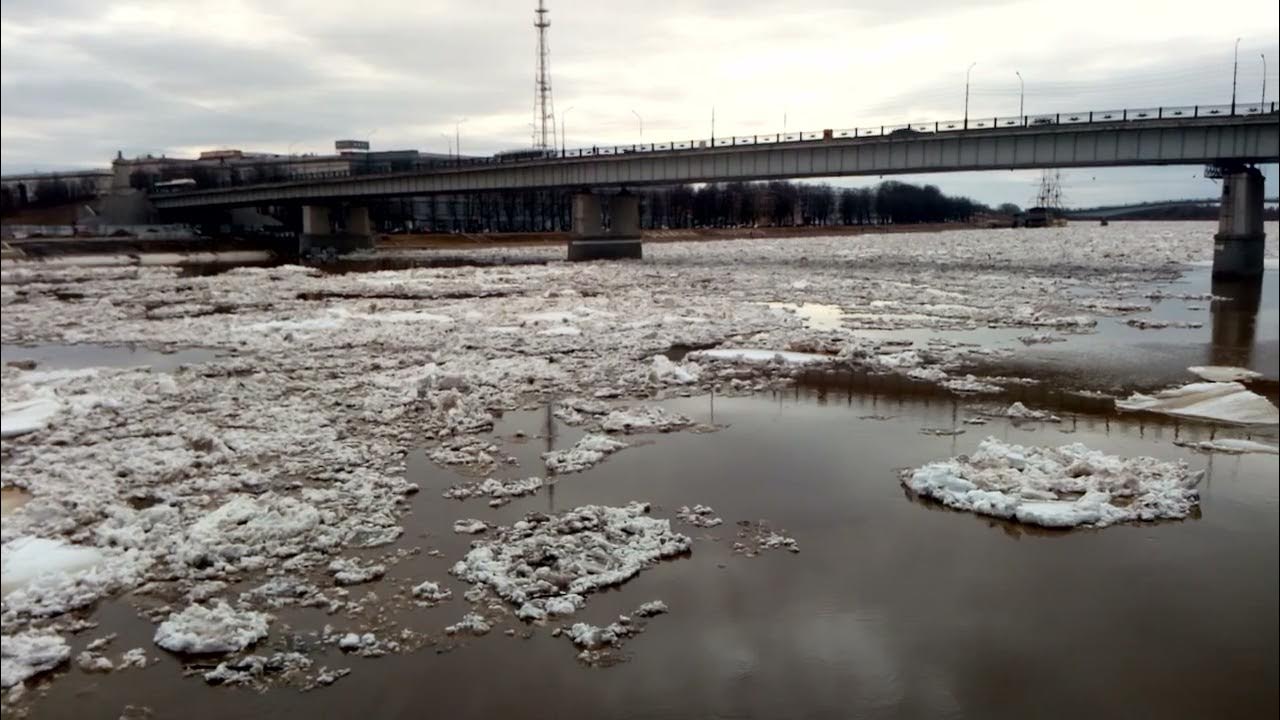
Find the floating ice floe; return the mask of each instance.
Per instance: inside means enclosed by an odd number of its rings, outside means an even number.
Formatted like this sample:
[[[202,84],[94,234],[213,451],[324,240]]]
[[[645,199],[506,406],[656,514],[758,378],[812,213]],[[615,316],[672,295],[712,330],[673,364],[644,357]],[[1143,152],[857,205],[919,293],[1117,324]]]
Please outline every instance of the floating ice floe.
[[[493,478],[488,478],[481,482],[474,482],[451,486],[443,492],[442,496],[446,498],[462,500],[479,497],[490,497],[490,505],[495,507],[506,504],[513,498],[532,494],[544,485],[542,477],[530,477],[525,479],[516,479],[504,481]]]
[[[0,437],[9,438],[31,433],[45,428],[51,419],[63,409],[63,404],[56,399],[48,397],[40,397],[27,400],[5,403],[0,414]]]
[[[454,635],[460,633],[467,633],[478,636],[486,634],[491,631],[491,625],[484,617],[476,613],[467,613],[459,622],[445,627],[445,633],[449,635]]]
[[[1217,382],[1250,381],[1263,377],[1262,373],[1244,368],[1229,366],[1193,366],[1186,369],[1207,382]]]
[[[532,622],[536,622],[551,618],[570,616],[585,605],[585,599],[582,595],[575,593],[567,593],[567,594],[544,598],[535,598],[524,603],[517,609],[516,616],[520,619]]]
[[[681,505],[676,514],[677,519],[690,525],[697,527],[708,528],[720,525],[723,521],[720,517],[716,516],[715,511],[709,506],[699,504],[692,507]]]
[[[1051,332],[1037,332],[1026,335],[1020,336],[1017,339],[1025,345],[1044,344],[1061,342],[1065,342],[1067,338]]]
[[[1201,452],[1231,454],[1246,454],[1253,453],[1274,455],[1280,453],[1277,446],[1244,439],[1225,438],[1207,441],[1175,441],[1175,444]]]
[[[1003,392],[1003,387],[982,381],[970,374],[962,378],[954,378],[943,381],[942,386],[958,394],[990,394]]]
[[[682,364],[676,363],[663,355],[656,355],[652,357],[649,373],[649,379],[655,383],[659,383],[684,385],[697,382],[701,375],[701,370],[696,363],[686,363]]]
[[[480,438],[464,436],[446,441],[429,452],[428,456],[432,461],[442,465],[469,465],[486,466],[494,464],[499,451],[497,446]]]
[[[619,653],[626,640],[644,631],[647,624],[644,620],[669,612],[666,604],[659,600],[644,603],[629,615],[619,615],[616,621],[606,626],[599,626],[583,622],[574,623],[563,630],[557,630],[554,634],[564,634],[580,651],[578,659],[587,664],[597,666],[609,665],[624,661],[625,657]]]
[[[1153,395],[1134,393],[1129,398],[1115,401],[1117,409],[1124,411],[1145,411],[1238,424],[1274,425],[1280,422],[1280,411],[1264,397],[1235,382],[1202,382],[1159,391]]]
[[[638,617],[646,618],[669,612],[668,606],[662,600],[656,600],[643,603],[635,610],[633,614]]]
[[[1014,420],[1031,420],[1055,423],[1060,422],[1060,418],[1048,412],[1029,408],[1019,401],[1015,401],[1005,410],[1004,415]]]
[[[799,553],[798,541],[779,530],[775,530],[766,522],[739,521],[737,539],[730,548],[734,553],[743,555],[747,557],[754,557],[764,550],[779,549],[785,549],[793,553]]]
[[[582,471],[599,463],[607,456],[629,446],[627,443],[605,435],[596,433],[586,435],[575,443],[571,448],[543,453],[542,457],[548,470],[554,474],[561,475]]]
[[[920,434],[931,436],[948,437],[964,434],[965,430],[958,428],[932,428],[926,427],[919,430]]]
[[[358,558],[337,558],[330,562],[328,569],[333,574],[335,585],[346,586],[367,583],[381,578],[386,572],[386,566],[380,563],[365,561]]]
[[[911,369],[907,372],[907,376],[912,379],[930,382],[942,382],[948,379],[948,374],[940,368],[935,366],[928,367],[916,367]]]
[[[470,518],[457,520],[453,524],[453,532],[460,534],[479,534],[485,532],[489,527],[487,523],[481,520]]]
[[[7,633],[0,637],[0,687],[7,689],[43,672],[53,669],[66,662],[70,656],[70,649],[65,640],[58,634],[47,630],[29,630],[12,634]]]
[[[1140,330],[1173,328],[1178,329],[1197,329],[1203,327],[1203,323],[1195,321],[1170,321],[1139,318],[1130,318],[1124,321],[1125,324]]]
[[[295,674],[309,669],[313,663],[311,659],[302,653],[294,652],[279,652],[269,656],[251,655],[221,662],[213,669],[203,673],[202,678],[211,685],[259,685],[269,676],[277,676]],[[317,683],[326,684],[322,682],[317,678]]]
[[[628,433],[669,432],[682,429],[692,424],[690,419],[680,414],[671,412],[659,405],[611,411],[601,422],[602,430],[611,433]]]
[[[411,588],[411,592],[414,597],[429,603],[434,603],[443,601],[452,597],[452,592],[450,589],[432,581],[424,581],[424,582]]]
[[[584,595],[622,583],[662,559],[675,557],[691,550],[690,538],[672,531],[668,520],[651,517],[646,503],[632,503],[623,507],[587,505],[552,516],[533,512],[511,526],[500,528],[491,537],[477,541],[467,555],[453,566],[451,574],[478,587],[486,587],[517,608],[522,619],[539,619],[545,615],[570,614],[582,605]]]
[[[787,365],[804,365],[830,363],[835,361],[834,357],[822,354],[775,350],[743,348],[732,349],[719,348],[691,352],[686,357],[691,360],[716,360],[743,363],[770,363],[775,362]]]
[[[25,586],[42,575],[70,575],[91,569],[101,564],[105,557],[97,548],[72,545],[60,540],[26,536],[4,544],[0,549],[0,585],[6,595],[14,589]]]
[[[1019,446],[988,437],[974,453],[902,472],[902,484],[919,495],[937,500],[950,507],[1045,527],[1104,526],[1128,521],[1184,518],[1200,501],[1196,486],[1203,473],[1190,471],[1185,462],[1166,462],[1144,457],[1126,459],[1092,450],[1079,443],[1056,448]]]
[[[239,651],[266,636],[272,617],[268,614],[245,610],[237,610],[220,600],[209,606],[194,604],[181,611],[172,614],[158,626],[153,641],[160,647],[175,653],[196,654],[228,653]]]

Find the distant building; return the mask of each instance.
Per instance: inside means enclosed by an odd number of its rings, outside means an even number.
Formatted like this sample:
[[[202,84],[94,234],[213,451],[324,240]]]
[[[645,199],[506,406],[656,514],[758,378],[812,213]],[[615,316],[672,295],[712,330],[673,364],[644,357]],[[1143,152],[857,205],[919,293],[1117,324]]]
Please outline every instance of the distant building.
[[[352,140],[337,140],[334,154],[321,155],[309,154],[300,155],[254,152],[237,149],[222,149],[203,151],[195,158],[156,157],[151,155],[128,158],[118,155],[112,164],[112,188],[117,191],[132,189],[150,190],[159,183],[191,179],[197,187],[216,187],[268,182],[282,182],[295,179],[411,170],[424,161],[451,159],[448,155],[427,153],[411,150],[370,151],[368,141]]]
[[[26,207],[61,203],[78,200],[90,200],[111,190],[113,176],[112,171],[104,169],[16,174],[0,176],[0,186],[5,212]]]

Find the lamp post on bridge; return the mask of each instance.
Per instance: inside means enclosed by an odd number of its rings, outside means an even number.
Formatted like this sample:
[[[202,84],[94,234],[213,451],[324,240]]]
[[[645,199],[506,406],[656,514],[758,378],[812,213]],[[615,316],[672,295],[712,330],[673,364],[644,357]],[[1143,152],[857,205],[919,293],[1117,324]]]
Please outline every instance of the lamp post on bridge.
[[[1262,90],[1260,98],[1260,102],[1259,113],[1264,112],[1265,102],[1266,80],[1267,69],[1265,53],[1260,53],[1262,65]]]
[[[1238,49],[1241,38],[1238,37],[1235,42],[1234,58],[1233,63],[1233,72],[1232,93],[1230,114],[1235,115],[1236,101],[1237,75],[1238,71]]]
[[[1024,116],[1024,104],[1025,86],[1023,78],[1021,75],[1020,71],[1015,71],[1020,83],[1019,117]]]
[[[968,68],[966,72],[965,98],[964,105],[964,115],[963,128],[967,129],[968,112],[969,104],[970,78],[971,71],[976,64],[975,60]]]
[[[639,126],[639,138],[642,145],[643,143],[643,118],[632,108],[631,113],[637,118]]]

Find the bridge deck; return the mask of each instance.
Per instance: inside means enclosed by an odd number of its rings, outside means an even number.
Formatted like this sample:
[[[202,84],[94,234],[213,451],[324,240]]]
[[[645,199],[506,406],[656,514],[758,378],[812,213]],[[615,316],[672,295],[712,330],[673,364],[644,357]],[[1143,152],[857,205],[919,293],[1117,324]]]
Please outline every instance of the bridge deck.
[[[974,129],[951,132],[926,132],[912,128],[870,137],[803,138],[792,142],[751,143],[674,149],[619,149],[615,152],[551,158],[513,163],[487,162],[436,167],[407,172],[292,181],[151,196],[158,208],[211,207],[525,189],[628,187],[662,184],[990,170],[1192,164],[1228,161],[1250,163],[1280,160],[1280,114],[1273,112],[1259,115],[1071,123]]]

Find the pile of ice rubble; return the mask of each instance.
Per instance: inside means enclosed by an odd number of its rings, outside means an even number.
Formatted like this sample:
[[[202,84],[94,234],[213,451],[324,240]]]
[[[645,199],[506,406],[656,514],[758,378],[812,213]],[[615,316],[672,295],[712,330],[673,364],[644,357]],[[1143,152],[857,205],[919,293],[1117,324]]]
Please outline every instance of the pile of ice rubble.
[[[499,528],[492,535],[474,543],[466,556],[449,571],[456,577],[474,585],[484,586],[516,608],[516,616],[525,620],[536,621],[573,614],[584,605],[587,594],[622,583],[662,559],[673,558],[691,551],[691,539],[672,531],[668,520],[651,517],[646,503],[632,503],[624,507],[588,505],[551,516],[532,512],[509,527]]]
[[[960,371],[1006,351],[937,339],[919,343],[867,337],[861,330],[1016,328],[1037,342],[1094,328],[1098,316],[1121,313],[1095,298],[1122,297],[1139,283],[1176,277],[1182,263],[1208,257],[1200,229],[1175,223],[1156,244],[1080,226],[1014,244],[998,233],[978,232],[654,245],[645,264],[604,263],[419,269],[337,276],[302,267],[242,268],[211,276],[186,276],[176,268],[5,263],[0,272],[0,339],[7,345],[92,343],[135,344],[157,350],[210,347],[220,358],[163,372],[142,368],[61,370],[2,367],[4,484],[26,490],[32,499],[2,523],[6,576],[3,608],[5,684],[68,661],[67,637],[100,599],[125,593],[169,610],[147,615],[166,630],[159,637],[176,648],[233,647],[258,634],[267,612],[290,604],[334,608],[373,606],[348,590],[385,574],[395,555],[354,561],[343,552],[403,543],[400,523],[416,486],[404,480],[405,456],[425,441],[433,460],[492,476],[511,464],[486,437],[500,413],[554,401],[558,419],[590,428],[580,444],[544,458],[548,476],[577,472],[619,450],[626,434],[690,428],[688,418],[627,404],[702,391],[749,394],[812,369],[837,365],[907,375],[964,392],[994,392],[1003,382]],[[305,656],[290,652],[229,658],[218,681],[300,672],[309,684],[332,684],[345,670],[311,667]],[[497,504],[523,493],[534,481],[493,478],[456,491]],[[825,303],[843,309],[839,324],[816,327],[769,304]],[[743,552],[795,545],[783,535],[756,525],[739,529]],[[568,591],[532,595],[520,602],[550,615],[576,603]],[[625,573],[641,550],[604,531],[605,550],[632,554],[597,565]],[[675,361],[665,354],[679,348],[706,348]],[[478,535],[481,550],[509,531]],[[646,517],[636,516],[625,527],[646,528]]]
[[[1079,443],[1056,448],[1019,446],[988,437],[974,453],[903,472],[902,482],[909,490],[953,508],[1050,528],[1084,526],[1103,527],[1122,522],[1185,518],[1200,501],[1196,486],[1203,473],[1190,471],[1184,461],[1167,462],[1145,457],[1126,459],[1092,450]]]

